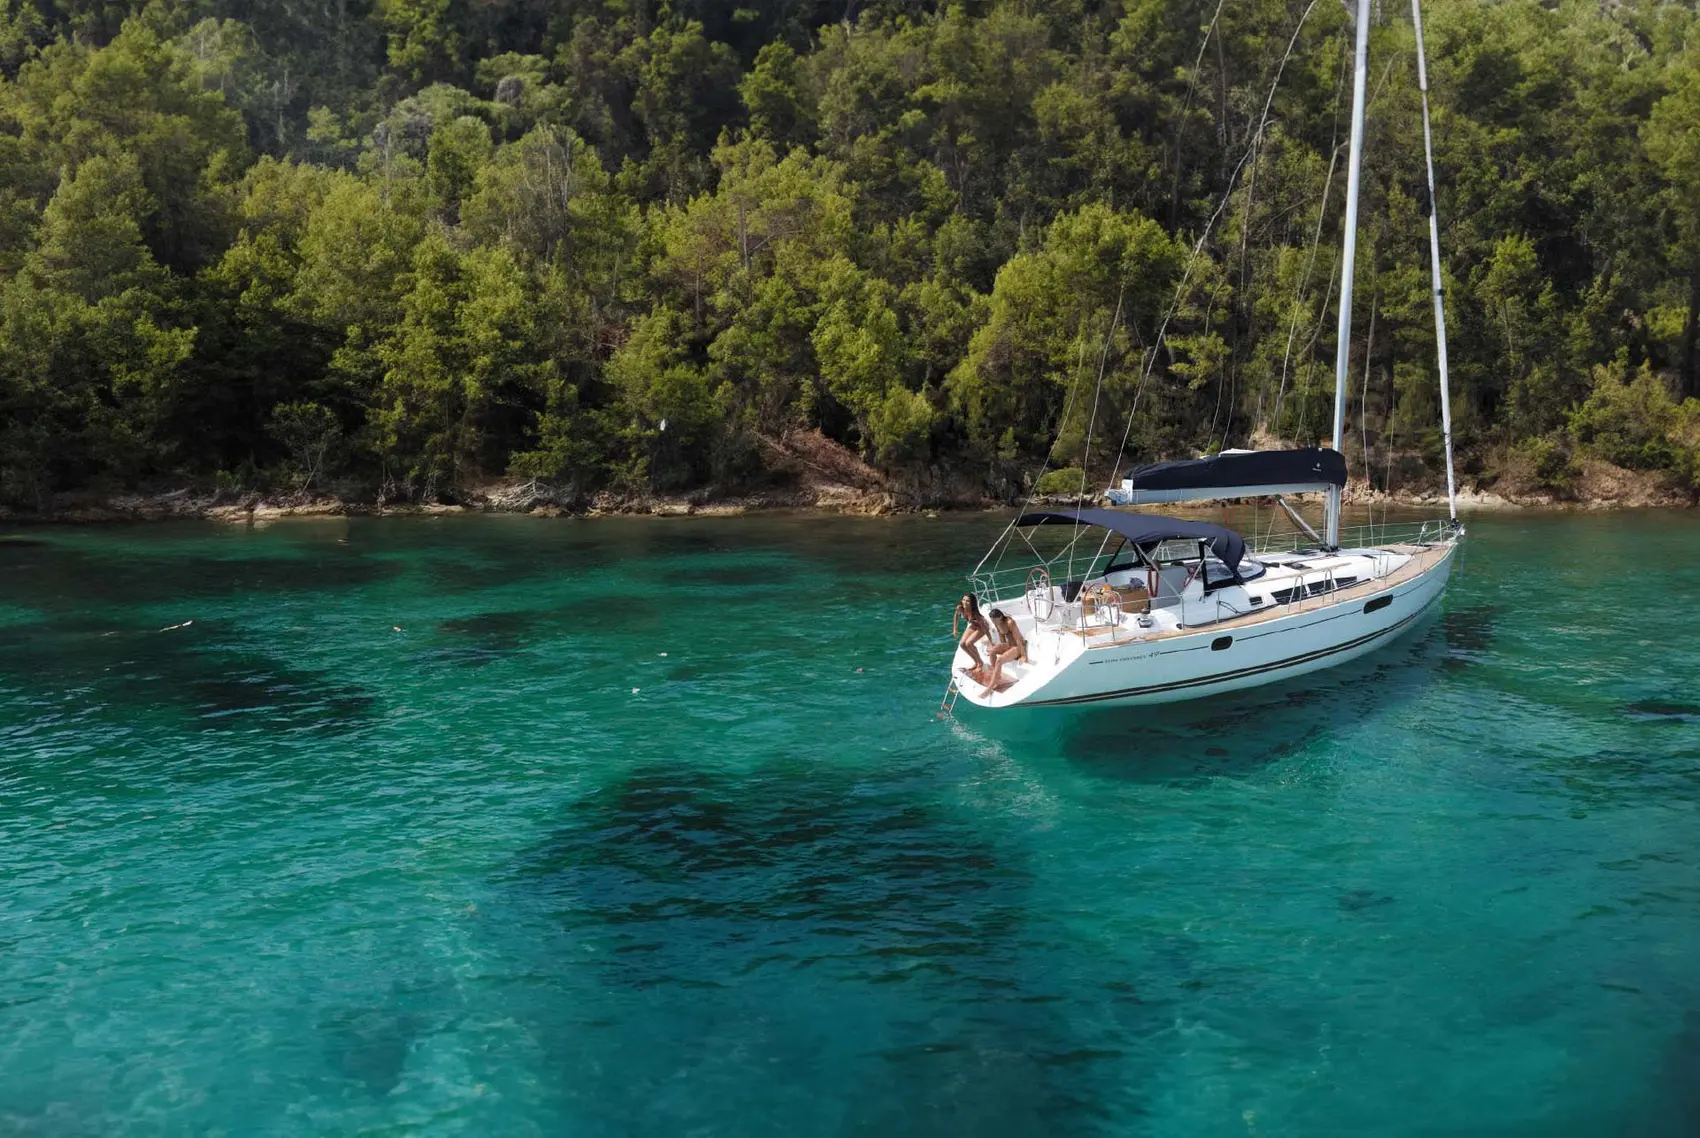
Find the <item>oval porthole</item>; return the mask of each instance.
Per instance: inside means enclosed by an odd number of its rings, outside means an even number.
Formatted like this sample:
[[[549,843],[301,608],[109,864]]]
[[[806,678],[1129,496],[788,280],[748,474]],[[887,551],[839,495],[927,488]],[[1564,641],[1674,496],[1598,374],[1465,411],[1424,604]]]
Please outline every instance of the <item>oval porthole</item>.
[[[1230,636],[1217,637],[1212,643],[1210,648],[1214,651],[1221,651],[1230,647],[1234,639]]]
[[[1363,610],[1365,614],[1372,613],[1386,607],[1392,603],[1393,598],[1389,595],[1372,599],[1365,604]]]

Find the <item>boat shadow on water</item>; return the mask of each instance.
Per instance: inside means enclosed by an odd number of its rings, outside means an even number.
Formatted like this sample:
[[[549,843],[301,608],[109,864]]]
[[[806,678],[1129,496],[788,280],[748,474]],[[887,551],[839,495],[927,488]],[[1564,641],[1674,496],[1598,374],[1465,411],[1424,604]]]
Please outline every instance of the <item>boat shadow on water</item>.
[[[1050,751],[1089,774],[1121,780],[1164,783],[1244,776],[1302,752],[1323,739],[1337,726],[1355,723],[1421,697],[1446,674],[1470,668],[1492,642],[1497,615],[1492,606],[1472,606],[1428,614],[1410,634],[1361,660],[1291,680],[1195,701],[1145,706],[1011,709],[995,721],[996,734],[1008,747]]]

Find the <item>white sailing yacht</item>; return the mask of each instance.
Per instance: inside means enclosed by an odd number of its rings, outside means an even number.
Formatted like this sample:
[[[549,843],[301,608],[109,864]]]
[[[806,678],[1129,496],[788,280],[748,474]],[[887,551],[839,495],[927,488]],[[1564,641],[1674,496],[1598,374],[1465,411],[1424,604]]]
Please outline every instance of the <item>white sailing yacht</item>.
[[[1136,505],[1273,497],[1299,527],[1298,533],[1252,542],[1224,526],[1117,509],[1036,510],[1017,516],[969,577],[978,611],[1012,618],[1027,646],[1027,660],[1002,663],[994,679],[959,642],[954,654],[947,708],[960,696],[983,708],[1159,703],[1191,699],[1274,682],[1343,663],[1376,649],[1409,628],[1442,597],[1464,530],[1457,519],[1437,210],[1429,210],[1431,265],[1450,516],[1394,533],[1383,527],[1341,532],[1341,497],[1347,474],[1342,450],[1365,103],[1370,0],[1359,0],[1339,320],[1332,448],[1242,452],[1144,467],[1107,494],[1115,504]],[[1412,0],[1430,203],[1436,200],[1419,0]],[[1324,532],[1318,535],[1285,501],[1287,494],[1325,494]],[[1061,547],[1041,552],[1046,533],[1058,536]]]

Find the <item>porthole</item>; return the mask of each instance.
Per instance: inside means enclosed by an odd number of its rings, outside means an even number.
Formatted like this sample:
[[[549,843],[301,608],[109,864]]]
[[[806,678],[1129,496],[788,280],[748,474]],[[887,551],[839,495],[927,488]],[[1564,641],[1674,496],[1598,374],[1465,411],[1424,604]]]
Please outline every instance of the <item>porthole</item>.
[[[1211,643],[1211,651],[1221,651],[1230,647],[1233,642],[1232,636],[1223,636],[1217,638]]]
[[[1389,595],[1375,598],[1366,603],[1363,610],[1365,614],[1372,613],[1386,607],[1392,603],[1393,597]]]

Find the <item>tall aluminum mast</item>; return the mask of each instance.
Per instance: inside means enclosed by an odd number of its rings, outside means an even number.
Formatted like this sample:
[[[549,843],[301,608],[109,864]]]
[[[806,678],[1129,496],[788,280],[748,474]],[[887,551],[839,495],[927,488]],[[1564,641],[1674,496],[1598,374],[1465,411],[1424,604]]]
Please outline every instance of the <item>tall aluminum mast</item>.
[[[1421,95],[1425,154],[1427,173],[1429,226],[1433,294],[1440,390],[1440,398],[1446,466],[1449,514],[1452,521],[1457,522],[1453,445],[1450,408],[1448,366],[1438,221],[1438,205],[1436,199],[1425,54],[1419,0],[1411,0],[1416,39],[1418,76]]]
[[[1337,341],[1335,407],[1332,443],[1334,450],[1342,452],[1349,364],[1353,280],[1356,246],[1358,208],[1367,80],[1367,55],[1370,18],[1370,0],[1358,0],[1354,84],[1339,316]],[[1327,546],[1338,547],[1341,507],[1341,488],[1333,487],[1328,491],[1325,512],[1325,536]]]

